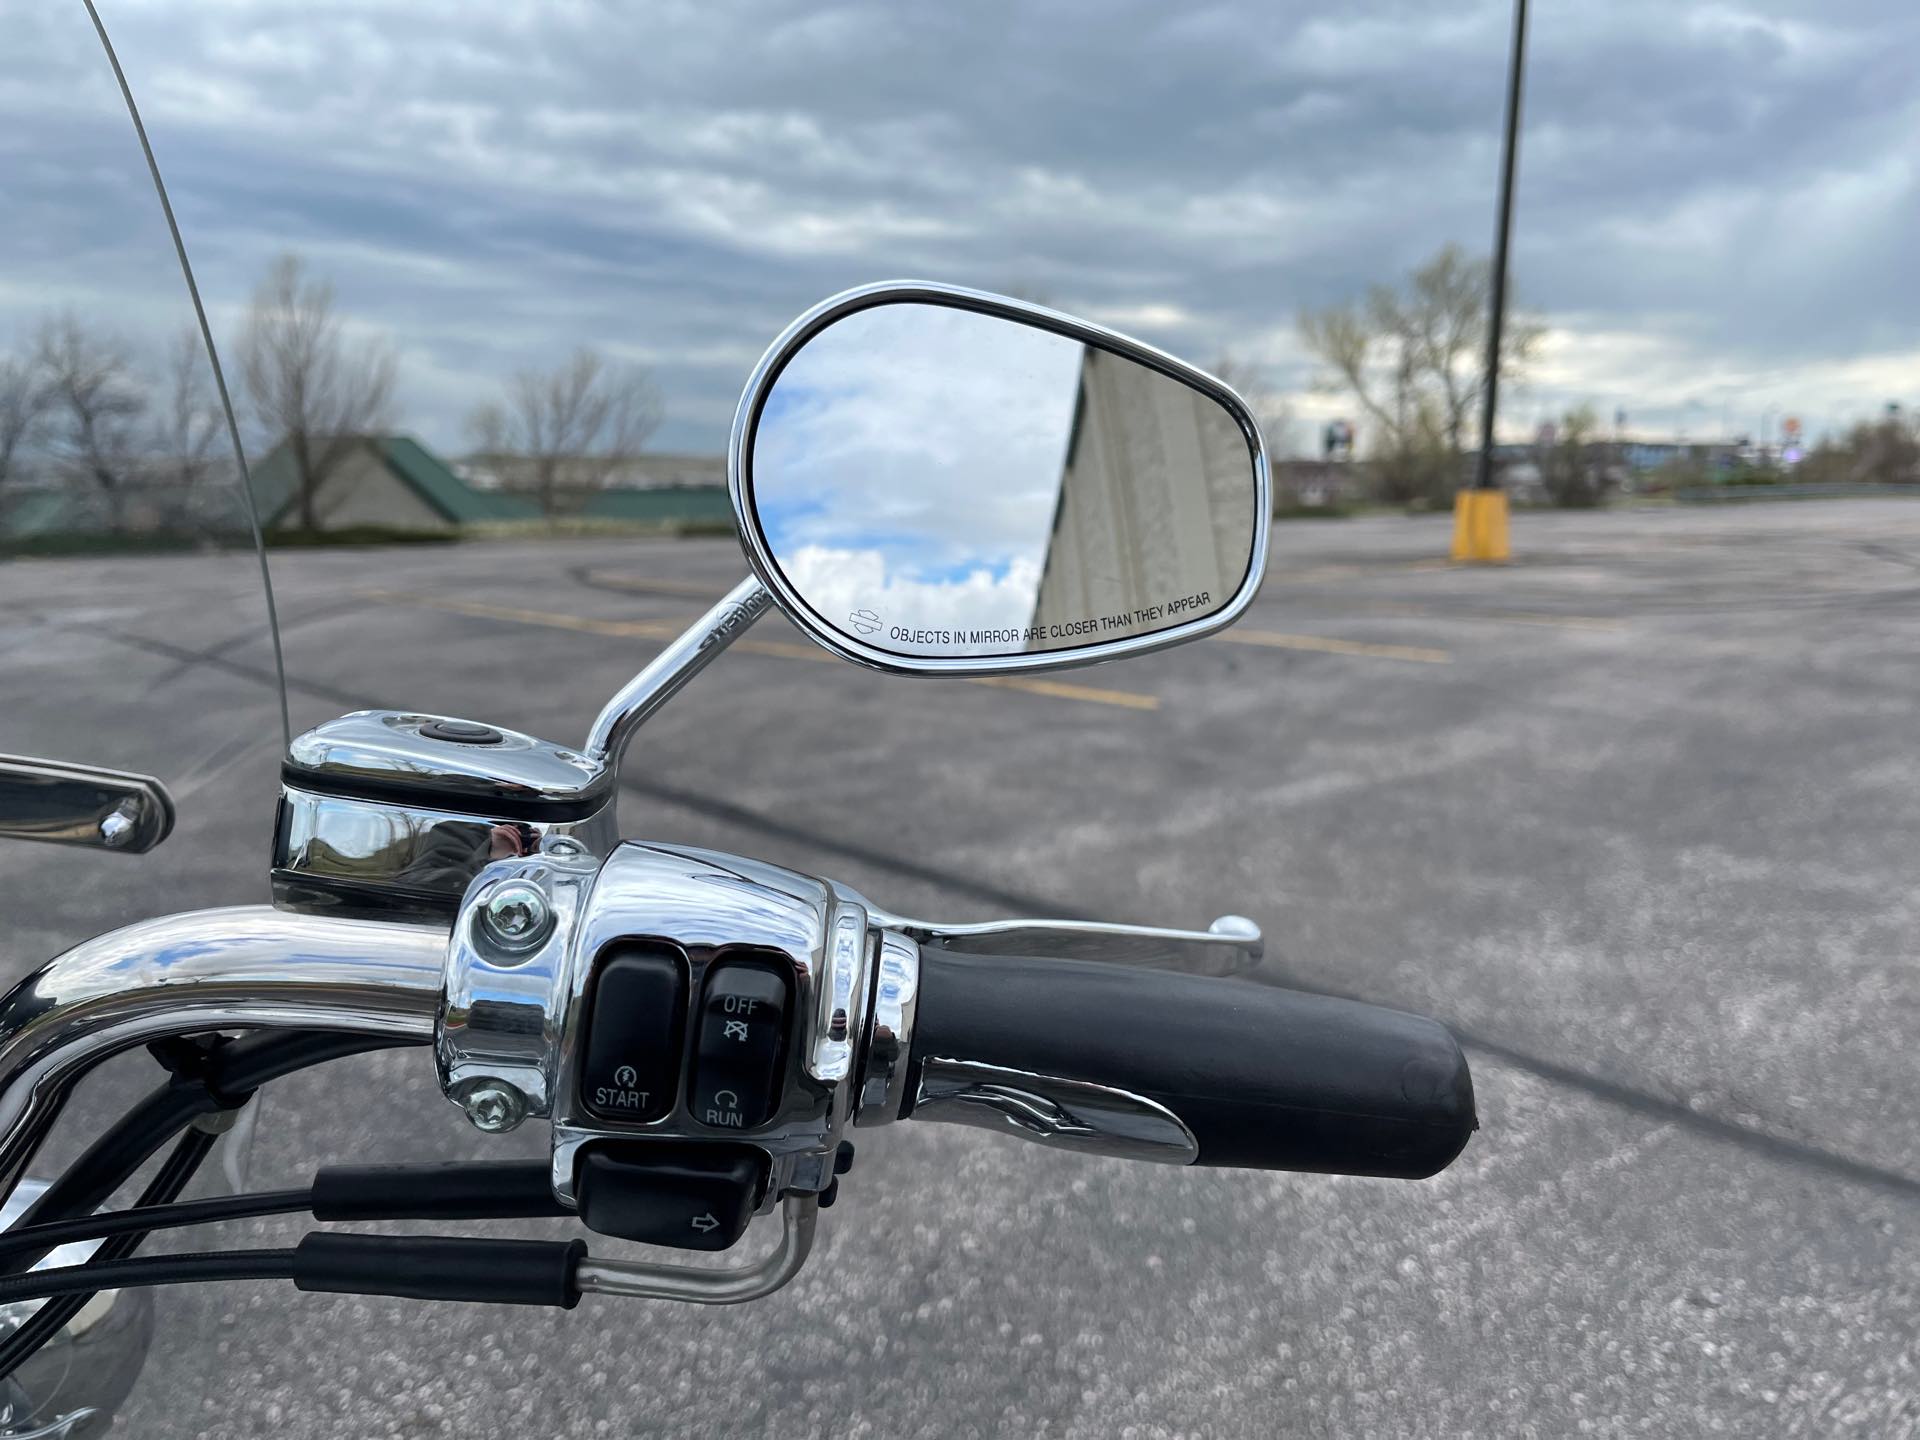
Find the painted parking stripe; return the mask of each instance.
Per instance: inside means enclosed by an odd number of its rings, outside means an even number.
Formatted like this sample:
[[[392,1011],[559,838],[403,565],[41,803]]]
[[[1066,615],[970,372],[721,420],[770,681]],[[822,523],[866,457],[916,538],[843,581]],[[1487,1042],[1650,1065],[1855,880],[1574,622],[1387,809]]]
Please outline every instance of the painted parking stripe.
[[[1543,612],[1454,610],[1414,605],[1362,604],[1350,608],[1352,613],[1449,621],[1474,621],[1608,632],[1622,631],[1628,628],[1626,620],[1610,617]]]
[[[601,619],[406,591],[371,589],[358,592],[362,598],[382,603],[415,605],[470,616],[618,638],[637,638],[669,641],[680,636],[688,622]],[[1027,677],[999,677],[964,677],[967,683],[1010,689],[1050,698],[1100,704],[1141,711],[1158,710],[1158,696]],[[732,643],[732,650],[797,660],[838,662],[834,656],[812,644],[745,638]]]
[[[1353,641],[1323,636],[1266,631],[1235,627],[1221,632],[1212,638],[1220,642],[1272,648],[1430,664],[1450,664],[1453,657],[1447,650],[1428,647]]]
[[[1234,626],[1210,638],[1224,642],[1331,654],[1422,663],[1451,663],[1452,655],[1444,650],[1425,647],[1338,640],[1326,637],[1254,630]],[[582,577],[590,583],[635,593],[675,594],[717,600],[725,592],[677,581],[658,581],[622,571],[588,570]],[[1051,681],[1009,679],[995,682],[1045,693],[1061,693],[1064,698],[1092,698],[1078,693],[1088,688]],[[1118,695],[1128,692],[1098,692]]]

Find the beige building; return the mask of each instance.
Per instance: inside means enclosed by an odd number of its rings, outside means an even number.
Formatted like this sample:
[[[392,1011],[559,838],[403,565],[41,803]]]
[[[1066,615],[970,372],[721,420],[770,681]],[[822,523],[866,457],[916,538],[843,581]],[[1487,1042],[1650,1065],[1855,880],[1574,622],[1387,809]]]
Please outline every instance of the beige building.
[[[1194,619],[1221,607],[1243,583],[1249,562],[1254,500],[1250,454],[1244,434],[1220,405],[1184,384],[1108,351],[1086,348],[1078,402],[1062,476],[1061,493],[1035,607],[1033,649],[1053,649],[1077,639],[1109,639],[1166,628],[1183,616]]]
[[[455,531],[476,523],[538,518],[539,508],[525,497],[476,491],[419,442],[407,436],[367,436],[358,438],[322,480],[313,500],[318,528],[331,531],[366,529],[417,532]],[[302,518],[296,468],[285,440],[252,468],[252,483],[263,530],[298,528]]]

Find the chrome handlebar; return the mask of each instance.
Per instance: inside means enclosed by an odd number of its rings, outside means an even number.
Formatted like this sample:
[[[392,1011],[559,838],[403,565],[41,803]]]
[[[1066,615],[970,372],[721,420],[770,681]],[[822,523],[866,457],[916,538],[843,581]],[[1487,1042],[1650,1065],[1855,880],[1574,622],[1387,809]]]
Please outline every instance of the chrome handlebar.
[[[188,912],[132,925],[74,946],[0,997],[0,1194],[11,1191],[75,1083],[92,1067],[119,1051],[171,1035],[231,1029],[286,1028],[335,1030],[421,1041],[433,1039],[448,937],[445,926],[302,915],[259,905]]]
[[[1258,929],[1230,916],[1205,932],[1031,921],[945,927],[886,914],[844,887],[736,856],[627,842],[601,861],[561,836],[535,858],[495,862],[475,877],[451,926],[425,919],[398,922],[259,906],[194,911],[132,925],[75,946],[0,998],[0,1197],[13,1190],[80,1077],[117,1052],[175,1035],[257,1029],[325,1030],[433,1044],[444,1091],[484,1131],[508,1130],[526,1114],[551,1118],[554,1195],[572,1205],[575,1161],[583,1146],[658,1138],[743,1142],[769,1157],[761,1213],[782,1212],[781,1243],[757,1262],[727,1271],[598,1258],[580,1268],[582,1291],[730,1304],[772,1292],[803,1265],[846,1132],[903,1116],[994,1127],[1081,1152],[1190,1163],[1193,1137],[1158,1107],[1120,1090],[1033,1073],[967,1065],[967,1056],[927,1057],[918,1095],[907,1097],[921,951],[992,954],[1013,948],[1223,974],[1258,962]],[[789,959],[795,1001],[783,1100],[758,1131],[712,1134],[683,1109],[641,1125],[604,1122],[578,1104],[582,998],[602,952],[633,935],[668,941],[694,960],[694,993],[712,956],[741,945]],[[500,922],[540,915],[537,943],[519,947]],[[502,1124],[500,1094],[519,1108]]]

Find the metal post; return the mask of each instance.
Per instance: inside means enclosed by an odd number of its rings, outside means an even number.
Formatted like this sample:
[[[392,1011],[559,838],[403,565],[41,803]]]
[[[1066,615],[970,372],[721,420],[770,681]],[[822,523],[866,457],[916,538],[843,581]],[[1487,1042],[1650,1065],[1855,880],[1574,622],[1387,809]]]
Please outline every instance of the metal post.
[[[1481,423],[1481,439],[1475,488],[1484,490],[1497,488],[1493,465],[1494,430],[1497,405],[1500,352],[1505,304],[1508,253],[1526,34],[1527,0],[1515,0],[1505,120],[1505,131],[1497,225],[1491,272],[1490,314]]]

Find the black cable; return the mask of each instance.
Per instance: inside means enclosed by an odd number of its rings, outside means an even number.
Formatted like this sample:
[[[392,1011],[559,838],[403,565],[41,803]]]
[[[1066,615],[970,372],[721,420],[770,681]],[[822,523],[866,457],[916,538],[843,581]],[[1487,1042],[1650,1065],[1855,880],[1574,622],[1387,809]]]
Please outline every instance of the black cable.
[[[64,1244],[121,1235],[132,1232],[150,1233],[159,1230],[310,1210],[314,1195],[310,1187],[202,1198],[190,1201],[137,1207],[123,1211],[86,1215],[0,1231],[0,1257],[21,1249],[39,1249],[44,1253]]]
[[[198,1081],[174,1079],[150,1093],[98,1137],[24,1212],[18,1223],[21,1228],[94,1210],[120,1188],[150,1157],[192,1121],[221,1107]],[[44,1255],[44,1251],[0,1263],[0,1271],[15,1273],[28,1269]]]
[[[52,1268],[23,1275],[0,1278],[0,1304],[43,1298],[93,1293],[100,1289],[230,1280],[293,1279],[296,1252],[291,1248],[279,1248],[128,1258]]]
[[[21,1217],[22,1225],[69,1218],[92,1211],[118,1188],[169,1138],[199,1115],[244,1104],[253,1091],[271,1081],[316,1064],[369,1051],[425,1043],[410,1038],[323,1031],[268,1031],[251,1033],[207,1053],[201,1077],[179,1077],[154,1091],[75,1162]],[[0,1340],[0,1380],[9,1375],[60,1332],[91,1298],[90,1292],[50,1300],[13,1333]],[[141,1208],[170,1204],[182,1192],[214,1143],[215,1136],[195,1129],[184,1136],[135,1203]],[[130,1257],[146,1238],[143,1230],[107,1238],[91,1261],[100,1263]],[[0,1260],[0,1273],[31,1268],[42,1256]],[[193,1099],[197,1090],[209,1103]]]
[[[364,1235],[315,1232],[304,1237],[298,1247],[197,1253],[127,1259],[56,1268],[0,1279],[0,1304],[73,1294],[111,1285],[117,1288],[222,1280],[285,1279],[307,1292],[379,1295],[428,1300],[575,1307],[582,1295],[576,1272],[589,1255],[584,1241],[554,1242],[465,1237]]]
[[[577,1212],[554,1197],[548,1164],[538,1160],[323,1167],[309,1186],[143,1206],[116,1212],[92,1213],[0,1231],[0,1267],[14,1253],[26,1250],[43,1257],[59,1245],[120,1235],[304,1211],[324,1221],[351,1220],[566,1218]]]
[[[10,1335],[0,1342],[0,1379],[4,1379],[53,1338],[92,1299],[92,1291],[49,1300]],[[186,1186],[213,1146],[216,1137],[196,1129],[183,1136],[137,1199],[141,1208],[171,1203]],[[129,1257],[145,1239],[144,1233],[120,1235],[105,1241],[92,1258],[96,1263]]]
[[[180,1075],[154,1090],[96,1140],[22,1215],[16,1229],[93,1212],[124,1184],[173,1134],[203,1115],[240,1106],[261,1086],[304,1068],[368,1051],[420,1043],[410,1039],[325,1031],[255,1032],[205,1054],[198,1073]],[[21,1273],[44,1257],[44,1252],[0,1260],[0,1273]]]
[[[242,1103],[252,1092],[291,1073],[333,1060],[369,1052],[426,1045],[426,1039],[402,1036],[378,1036],[347,1032],[319,1031],[261,1031],[243,1036],[210,1055],[206,1066],[209,1089],[229,1108]]]

